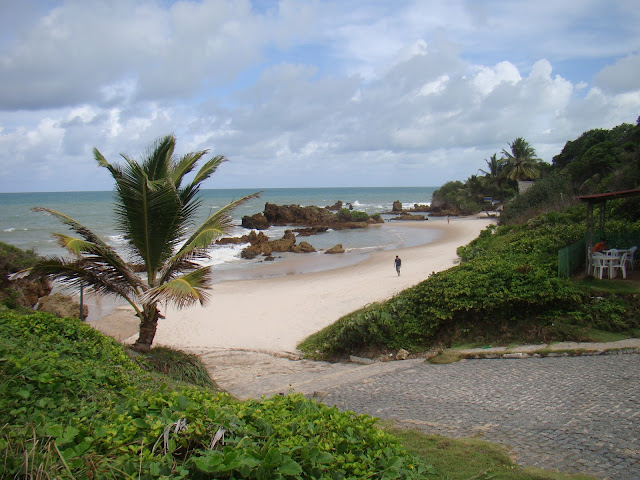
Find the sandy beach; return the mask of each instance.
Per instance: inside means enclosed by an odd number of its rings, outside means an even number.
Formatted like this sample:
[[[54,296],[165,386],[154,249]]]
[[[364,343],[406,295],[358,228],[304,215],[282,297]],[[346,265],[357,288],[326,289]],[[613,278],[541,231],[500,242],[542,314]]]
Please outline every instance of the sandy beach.
[[[162,345],[202,353],[222,350],[260,352],[278,355],[297,354],[296,345],[307,336],[334,322],[342,316],[373,302],[382,301],[427,278],[431,273],[449,268],[457,263],[456,247],[467,244],[493,221],[488,218],[454,218],[450,223],[440,221],[407,223],[411,228],[437,230],[440,238],[428,244],[408,248],[375,252],[358,264],[321,272],[283,275],[278,277],[229,281],[213,284],[209,303],[205,307],[197,306],[181,310],[170,308],[163,312],[167,319],[160,320],[154,345]],[[91,323],[96,328],[127,343],[135,341],[138,321],[129,310],[121,308]],[[401,275],[397,276],[394,266],[396,254],[402,259]]]

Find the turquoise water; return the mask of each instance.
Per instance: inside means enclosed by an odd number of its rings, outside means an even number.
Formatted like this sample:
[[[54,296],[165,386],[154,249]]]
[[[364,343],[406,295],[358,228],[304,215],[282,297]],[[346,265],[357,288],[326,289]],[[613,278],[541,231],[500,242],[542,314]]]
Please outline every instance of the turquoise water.
[[[121,249],[124,245],[122,237],[116,229],[113,214],[112,192],[59,192],[39,193],[0,193],[0,241],[14,245],[22,249],[34,249],[42,255],[63,255],[67,253],[55,244],[51,232],[68,233],[67,228],[51,216],[31,211],[32,207],[45,207],[65,213],[87,227],[117,249]],[[353,205],[354,209],[372,214],[389,212],[394,201],[401,201],[406,208],[431,202],[433,191],[439,187],[380,187],[376,188],[335,188],[265,189],[259,199],[254,199],[239,207],[233,212],[234,226],[227,236],[239,236],[249,232],[240,226],[242,216],[262,212],[266,202],[282,205],[296,204],[304,206],[329,206],[339,200]],[[352,262],[371,251],[419,245],[433,241],[435,234],[427,230],[403,228],[401,222],[387,222],[379,227],[354,230],[333,231],[301,239],[310,243],[319,251],[341,242],[351,257],[340,262]],[[224,205],[256,191],[251,189],[217,189],[201,191],[201,220]],[[241,247],[213,247],[210,263],[225,269],[235,269],[261,262],[261,258],[250,262],[239,258]],[[288,227],[273,227],[264,233],[273,238],[280,238]],[[390,216],[382,215],[388,220]],[[316,268],[309,266],[307,270]]]

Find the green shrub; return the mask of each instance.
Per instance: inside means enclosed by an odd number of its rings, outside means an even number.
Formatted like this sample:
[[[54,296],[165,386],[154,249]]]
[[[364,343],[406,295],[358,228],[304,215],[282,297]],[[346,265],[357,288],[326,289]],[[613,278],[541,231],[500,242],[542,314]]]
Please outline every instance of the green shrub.
[[[368,221],[370,217],[366,212],[349,210],[348,208],[341,208],[337,214],[338,218],[342,221],[360,222],[364,222]]]
[[[0,271],[4,273],[14,273],[33,266],[39,258],[39,257],[33,249],[24,251],[12,245],[0,242]]]
[[[423,478],[424,466],[400,447],[395,438],[376,427],[375,418],[337,410],[296,395],[276,396],[258,401],[238,402],[228,395],[197,387],[172,388],[141,370],[120,345],[80,321],[43,314],[23,315],[0,313],[0,456],[4,476],[8,478],[83,478],[145,479],[158,478],[222,479],[241,478],[269,479],[274,478],[322,479],[345,478]]]
[[[506,203],[503,211],[500,216],[500,222],[505,225],[512,224],[520,224],[541,213],[546,211],[557,210],[563,210],[576,202],[569,186],[569,179],[564,175],[556,174],[541,179],[537,181],[526,191],[516,196]]]
[[[467,246],[457,249],[463,264],[431,275],[428,279],[385,302],[374,304],[345,316],[326,328],[304,340],[298,347],[308,355],[318,358],[334,358],[356,353],[364,354],[404,348],[413,351],[424,351],[439,343],[466,340],[498,341],[505,342],[518,339],[527,341],[584,340],[586,330],[595,329],[607,331],[628,332],[640,325],[638,299],[632,296],[609,295],[603,300],[595,300],[589,291],[570,281],[557,277],[557,253],[560,248],[573,243],[585,234],[580,209],[571,209],[565,212],[551,212],[528,221],[526,225],[489,227]],[[627,229],[634,232],[637,226],[627,224]]]

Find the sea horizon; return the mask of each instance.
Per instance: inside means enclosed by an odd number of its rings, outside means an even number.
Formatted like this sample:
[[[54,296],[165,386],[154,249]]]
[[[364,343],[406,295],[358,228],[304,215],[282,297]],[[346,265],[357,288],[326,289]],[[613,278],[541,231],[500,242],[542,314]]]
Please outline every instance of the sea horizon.
[[[276,262],[295,264],[295,272],[274,273],[279,274],[299,273],[336,268],[361,261],[372,251],[387,250],[428,243],[434,240],[434,233],[403,227],[401,222],[390,222],[393,202],[400,201],[407,210],[417,204],[430,204],[433,192],[441,187],[324,187],[320,188],[288,187],[259,189],[245,188],[201,189],[200,193],[201,205],[197,222],[203,221],[207,216],[233,201],[261,190],[262,195],[238,207],[232,212],[233,226],[225,236],[236,237],[251,232],[241,226],[242,216],[263,212],[266,202],[279,205],[330,206],[341,200],[346,207],[349,203],[355,210],[364,211],[370,215],[381,214],[385,221],[383,225],[364,229],[333,231],[303,238],[319,252],[315,254],[277,254]],[[53,240],[52,232],[68,233],[68,228],[51,216],[31,211],[32,207],[46,207],[66,214],[90,229],[118,251],[124,246],[123,236],[117,229],[113,213],[113,191],[87,191],[0,193],[0,241],[13,245],[24,250],[32,249],[41,255],[69,255]],[[246,278],[247,270],[266,264],[261,257],[251,260],[240,259],[241,245],[213,246],[207,264],[216,266],[219,281],[236,278]],[[347,253],[338,257],[325,255],[319,258],[319,253],[339,243],[345,247]],[[294,227],[270,227],[264,233],[272,239],[281,238],[286,230]],[[280,269],[272,267],[257,270],[276,272]]]
[[[255,191],[272,190],[299,190],[320,189],[322,190],[333,189],[402,189],[431,188],[438,189],[442,186],[424,186],[416,185],[414,186],[355,186],[338,186],[302,187],[232,187],[210,188],[201,188],[200,191],[221,190],[251,190]],[[47,194],[70,193],[92,193],[113,192],[113,190],[54,190],[46,191],[0,192],[0,195],[29,194]]]

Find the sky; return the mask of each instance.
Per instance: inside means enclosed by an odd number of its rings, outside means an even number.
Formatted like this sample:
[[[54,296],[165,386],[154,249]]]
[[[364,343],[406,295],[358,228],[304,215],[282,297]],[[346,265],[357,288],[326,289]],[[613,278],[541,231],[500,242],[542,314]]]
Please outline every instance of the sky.
[[[111,163],[123,163],[121,153],[140,160],[158,138],[171,133],[177,137],[177,155],[207,149],[210,156],[222,154],[229,159],[202,187],[207,188],[438,186],[450,180],[464,180],[486,166],[485,160],[523,136],[549,164],[567,142],[594,128],[610,128],[625,122],[635,124],[640,114],[640,11],[635,0],[281,0],[91,0],[0,0],[0,192],[111,190],[114,182],[106,169],[98,167],[92,152],[95,146]]]

